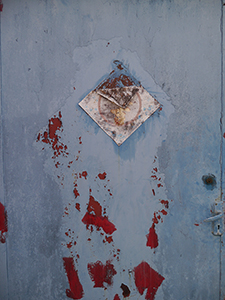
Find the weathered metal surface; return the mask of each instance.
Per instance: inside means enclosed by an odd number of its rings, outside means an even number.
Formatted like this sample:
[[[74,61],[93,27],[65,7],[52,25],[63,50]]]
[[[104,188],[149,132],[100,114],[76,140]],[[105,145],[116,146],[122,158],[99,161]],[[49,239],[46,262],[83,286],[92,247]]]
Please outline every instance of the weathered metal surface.
[[[210,216],[210,209],[216,198],[221,200],[222,142],[220,119],[223,113],[221,106],[223,102],[221,72],[223,46],[221,42],[221,2],[212,0],[144,1],[91,1],[49,0],[45,1],[5,0],[1,13],[2,101],[2,127],[4,151],[1,162],[4,166],[4,200],[0,200],[8,217],[6,241],[3,246],[5,272],[1,276],[8,286],[0,294],[3,299],[11,300],[82,299],[120,300],[124,299],[157,300],[191,299],[208,300],[224,300],[224,259],[222,237],[211,235],[211,224],[203,221]],[[119,148],[78,105],[91,91],[105,94],[106,89],[111,89],[109,101],[113,105],[130,107],[133,89],[123,87],[143,88],[163,106],[147,119]],[[126,96],[121,103],[119,97],[111,97],[121,91]],[[212,182],[206,178],[202,179],[205,174],[213,174]],[[120,60],[128,67],[122,73]],[[114,59],[117,66],[110,75]],[[118,121],[123,121],[118,112]],[[114,122],[116,116],[110,116]]]
[[[110,150],[105,153],[104,169],[96,166],[98,172],[91,166],[92,164],[89,160],[89,153],[84,154],[83,145],[90,142],[83,135],[71,140],[74,133],[73,118],[71,118],[74,108],[75,97],[71,96],[71,101],[66,102],[64,107],[49,119],[48,125],[38,132],[35,144],[41,151],[46,150],[49,157],[45,163],[47,172],[61,185],[65,208],[64,213],[64,224],[62,228],[65,236],[62,243],[64,256],[63,263],[67,276],[70,288],[66,292],[67,296],[74,299],[79,298],[88,299],[93,296],[102,298],[117,295],[138,297],[138,294],[143,295],[146,289],[148,297],[154,298],[159,287],[165,279],[148,261],[148,249],[156,249],[159,244],[156,228],[168,213],[169,202],[166,198],[161,178],[158,178],[156,165],[151,171],[151,177],[156,183],[156,188],[161,190],[162,200],[159,201],[159,208],[149,201],[148,197],[143,197],[142,201],[152,216],[149,228],[149,216],[142,218],[143,224],[147,223],[147,230],[143,230],[139,238],[145,240],[142,249],[139,249],[139,259],[130,256],[124,257],[125,252],[129,251],[122,237],[126,234],[127,239],[132,240],[135,231],[129,230],[124,231],[124,224],[134,227],[134,223],[139,224],[140,218],[137,211],[136,221],[130,219],[130,215],[125,213],[130,200],[126,198],[127,190],[126,185],[121,191],[121,183],[108,158],[110,152],[114,161],[117,155]],[[164,114],[159,111],[152,123],[154,130],[150,130],[154,142],[149,148],[150,152],[159,143],[165,134],[164,129],[173,110],[168,98],[164,92],[157,86],[149,75],[145,73],[133,55],[129,55],[130,65],[135,64],[138,77],[149,84],[148,90],[153,91],[158,101],[153,100],[157,108],[161,102],[166,110]],[[114,143],[104,134],[98,134],[94,137],[97,144],[112,148]],[[150,95],[139,85],[135,85],[135,89],[139,89],[130,101],[135,103],[138,91],[143,98],[143,106],[145,102],[145,94]],[[121,209],[121,216],[118,220],[117,211],[120,197],[124,200]],[[95,151],[99,151],[98,146],[91,149],[93,159],[95,163],[100,158],[95,157]],[[107,88],[110,87],[108,78],[98,85],[102,87],[107,84]],[[99,96],[97,88],[90,94],[97,97],[97,108]],[[119,106],[113,103],[111,109]],[[131,244],[138,242],[138,236]],[[113,82],[118,81],[118,77],[114,77]],[[153,165],[157,159],[152,157]],[[91,287],[101,289],[92,291]],[[157,194],[153,188],[151,193]],[[118,185],[118,191],[113,187]],[[107,117],[105,113],[103,123]],[[92,64],[88,68],[93,69]],[[94,282],[90,286],[90,280]]]
[[[117,70],[114,70],[109,77],[102,82],[99,86],[104,88],[97,88],[86,96],[79,104],[85,111],[117,144],[119,146],[136,130],[160,107],[159,102],[153,97],[140,85],[133,85],[137,80],[133,79],[124,65],[120,62],[116,61]]]

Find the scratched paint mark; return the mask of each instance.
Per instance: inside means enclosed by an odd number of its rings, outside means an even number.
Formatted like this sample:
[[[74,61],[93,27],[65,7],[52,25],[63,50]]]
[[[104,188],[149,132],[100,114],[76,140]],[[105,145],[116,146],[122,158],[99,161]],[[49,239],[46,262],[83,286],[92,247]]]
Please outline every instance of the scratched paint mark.
[[[103,174],[99,173],[98,175],[99,179],[104,180],[105,179],[107,174],[106,173],[106,172],[102,173]]]
[[[89,227],[89,225],[93,225],[96,226],[97,230],[100,228],[102,228],[106,234],[111,235],[116,229],[115,225],[108,220],[107,216],[102,216],[102,208],[100,204],[96,201],[92,195],[90,195],[88,204],[87,211],[82,220],[83,223],[87,225],[87,230]]]
[[[120,287],[123,291],[122,296],[123,294],[124,298],[131,296],[130,295],[130,290],[127,285],[126,285],[122,283]]]
[[[63,259],[64,263],[64,267],[68,278],[70,289],[67,289],[66,292],[67,297],[74,299],[80,299],[82,298],[84,294],[82,285],[81,284],[79,279],[77,270],[75,270],[75,267],[74,262],[72,257],[64,257]]]
[[[91,279],[94,283],[94,288],[99,287],[104,288],[104,283],[109,284],[107,285],[111,286],[113,282],[113,276],[117,274],[116,270],[114,269],[114,265],[108,260],[104,266],[102,263],[103,262],[98,261],[94,263],[89,263],[87,267],[88,268],[88,272]]]
[[[120,300],[120,298],[118,294],[115,295],[113,300]]]
[[[148,300],[153,300],[159,287],[165,278],[162,276],[160,274],[150,267],[148,263],[143,261],[138,266],[134,268],[134,272],[135,284],[140,294],[143,295],[143,294],[146,288],[147,290],[147,294],[146,292],[145,299]]]
[[[155,197],[155,191],[156,190],[152,189],[152,192]]]
[[[7,221],[7,213],[3,204],[0,201],[0,241],[1,243],[5,243],[6,241],[6,234],[8,230]]]
[[[4,11],[3,10],[3,4],[2,0],[0,0],[0,12]]]

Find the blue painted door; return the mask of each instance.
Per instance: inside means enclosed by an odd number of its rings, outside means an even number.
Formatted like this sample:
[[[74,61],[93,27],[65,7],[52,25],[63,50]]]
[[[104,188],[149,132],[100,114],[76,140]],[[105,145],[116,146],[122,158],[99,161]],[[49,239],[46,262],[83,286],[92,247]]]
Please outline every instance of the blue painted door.
[[[223,300],[225,295],[224,286],[224,261],[223,236],[217,235],[217,231],[223,233],[223,221],[209,222],[203,222],[208,218],[222,212],[223,178],[224,165],[223,158],[223,88],[223,2],[213,0],[141,1],[65,0],[4,0],[1,4],[1,174],[0,210],[1,250],[0,294],[2,299],[85,299],[117,300],[128,299],[165,300],[196,299]],[[78,104],[114,70],[113,60],[121,61],[130,73],[161,106],[119,147]]]

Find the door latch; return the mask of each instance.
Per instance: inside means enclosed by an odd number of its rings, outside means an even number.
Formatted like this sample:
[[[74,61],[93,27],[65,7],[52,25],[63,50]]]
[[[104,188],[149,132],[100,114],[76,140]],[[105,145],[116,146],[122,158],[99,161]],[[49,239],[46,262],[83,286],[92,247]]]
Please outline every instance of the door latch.
[[[215,203],[211,206],[211,210],[212,216],[204,220],[204,222],[211,222],[212,226],[212,234],[215,236],[222,236],[222,232],[221,231],[222,226],[223,208],[223,203],[224,202],[220,201],[216,203]]]

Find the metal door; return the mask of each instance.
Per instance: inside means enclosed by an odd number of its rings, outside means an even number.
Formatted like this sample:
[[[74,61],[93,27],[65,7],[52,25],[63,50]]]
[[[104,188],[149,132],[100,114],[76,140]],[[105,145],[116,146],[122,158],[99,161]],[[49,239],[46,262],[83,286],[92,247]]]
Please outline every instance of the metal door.
[[[101,299],[116,300],[120,299],[173,300],[188,299],[221,300],[225,298],[224,283],[223,205],[224,140],[223,115],[224,81],[223,44],[223,1],[207,0],[118,1],[88,0],[4,0],[0,3],[1,15],[1,183],[0,206],[1,254],[0,299],[85,299]],[[78,105],[90,93],[97,90],[112,72],[126,72],[136,85],[140,84],[159,106],[147,116],[141,125],[118,146],[102,128],[111,122],[102,114],[102,123],[97,123],[90,117],[93,107],[87,106],[88,114]],[[122,120],[113,110],[117,123]]]

